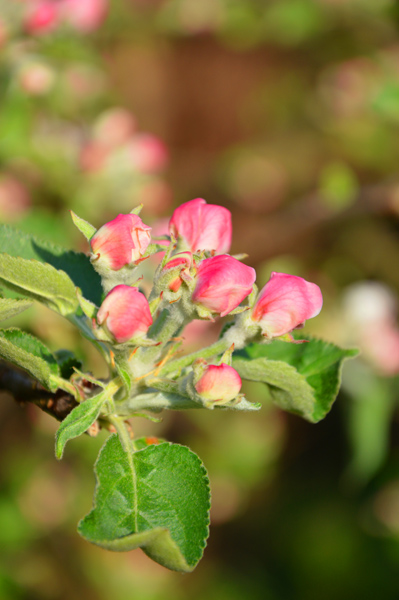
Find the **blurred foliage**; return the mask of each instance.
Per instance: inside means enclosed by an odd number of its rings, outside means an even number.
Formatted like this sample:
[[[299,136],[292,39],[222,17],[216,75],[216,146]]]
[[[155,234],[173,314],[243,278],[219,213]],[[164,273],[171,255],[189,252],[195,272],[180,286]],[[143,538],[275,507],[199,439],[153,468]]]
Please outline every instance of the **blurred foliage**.
[[[2,462],[0,468],[0,596],[6,600],[63,600],[74,596],[97,600],[230,599],[267,600],[396,599],[398,595],[399,541],[399,447],[398,410],[399,338],[397,316],[399,242],[398,238],[399,188],[399,4],[391,0],[112,0],[104,23],[89,32],[66,26],[38,34],[27,29],[25,12],[33,0],[0,1],[0,219],[67,247],[80,243],[67,214],[70,207],[98,225],[144,201],[143,218],[154,224],[177,204],[199,196],[228,207],[233,213],[235,252],[248,252],[263,286],[273,269],[303,276],[320,284],[326,302],[322,314],[307,328],[313,334],[347,346],[358,344],[363,354],[345,366],[342,396],[325,422],[313,426],[278,412],[261,384],[247,385],[248,398],[265,404],[260,414],[165,415],[161,424],[133,423],[136,432],[166,437],[194,448],[208,466],[213,492],[213,524],[210,544],[196,572],[183,578],[150,562],[140,551],[115,555],[90,546],[75,534],[76,521],[90,506],[94,483],[91,468],[103,438],[72,441],[61,464],[52,458],[55,423],[29,406],[20,409],[5,395],[0,405]],[[97,356],[58,316],[37,305],[8,322],[35,333],[51,348],[71,348],[98,374],[103,367]],[[203,335],[212,338],[218,331],[207,328]],[[369,282],[383,286],[378,294]],[[196,344],[187,333],[187,345]]]

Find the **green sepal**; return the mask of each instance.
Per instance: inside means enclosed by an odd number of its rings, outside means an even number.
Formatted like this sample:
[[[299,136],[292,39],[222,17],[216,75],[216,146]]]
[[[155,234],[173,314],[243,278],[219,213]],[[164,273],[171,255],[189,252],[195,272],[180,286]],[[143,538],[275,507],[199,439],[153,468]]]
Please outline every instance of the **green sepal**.
[[[152,255],[159,252],[165,252],[166,248],[165,245],[163,245],[155,243],[151,243],[147,248],[142,258],[143,259],[147,258]]]
[[[339,390],[341,378],[342,363],[344,359],[356,356],[358,350],[348,349],[342,349],[332,344],[313,338],[307,337],[305,343],[291,343],[275,340],[269,344],[253,344],[233,354],[233,366],[244,379],[263,382],[268,385],[272,397],[276,404],[283,409],[301,416],[311,422],[315,423],[323,419],[330,410]]]
[[[105,390],[94,396],[85,400],[73,409],[61,423],[56,435],[55,448],[55,454],[57,459],[61,459],[63,454],[66,443],[70,440],[83,434],[97,419],[104,404],[109,398],[108,394]]]
[[[83,296],[81,291],[78,287],[77,291],[76,289],[77,299],[82,310],[85,315],[90,319],[91,319],[95,318],[98,310],[97,306]]]
[[[198,457],[188,447],[167,443],[148,446],[136,452],[131,451],[125,452],[117,435],[112,435],[106,442],[99,454],[95,467],[97,481],[94,508],[78,525],[78,531],[86,540],[109,550],[126,551],[139,547],[152,559],[171,570],[186,572],[192,571],[202,556],[208,535],[210,499],[209,482],[205,468]]]
[[[28,260],[18,257],[14,257],[8,254],[0,253],[0,284],[15,292],[36,300],[44,304],[64,316],[74,314],[79,306],[77,298],[75,285],[65,272],[56,269],[49,264],[40,262],[36,260]]]
[[[3,321],[13,317],[21,313],[32,306],[33,304],[30,300],[24,299],[4,298],[0,298],[0,321]]]
[[[89,242],[97,230],[95,227],[85,220],[76,215],[71,209],[70,213],[74,224],[77,228],[84,236]]]
[[[50,391],[54,392],[59,388],[60,371],[59,366],[54,356],[51,352],[40,340],[29,334],[24,332],[17,328],[9,328],[11,329],[0,330],[0,356],[9,362],[28,372],[33,377],[41,383],[44,387]]]
[[[130,214],[138,215],[140,214],[142,210],[144,205],[142,203],[136,207],[131,211],[130,210]]]

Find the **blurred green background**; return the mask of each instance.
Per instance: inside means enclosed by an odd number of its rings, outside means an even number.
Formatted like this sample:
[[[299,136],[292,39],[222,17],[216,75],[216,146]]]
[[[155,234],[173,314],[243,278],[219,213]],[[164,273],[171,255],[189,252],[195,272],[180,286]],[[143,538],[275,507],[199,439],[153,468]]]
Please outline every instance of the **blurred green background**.
[[[46,0],[47,12],[40,13],[36,0],[0,0],[0,220],[59,244],[87,250],[70,221],[69,208],[98,226],[143,201],[143,220],[161,232],[174,206],[198,196],[231,209],[233,216],[233,252],[248,252],[250,265],[257,267],[259,285],[266,283],[272,270],[300,275],[321,285],[325,302],[322,313],[305,331],[347,347],[358,346],[362,354],[345,365],[342,391],[328,418],[314,426],[274,409],[262,384],[246,385],[247,398],[264,403],[259,414],[165,414],[160,425],[139,419],[133,425],[136,433],[152,434],[189,445],[202,459],[209,471],[213,496],[211,537],[203,559],[192,575],[175,574],[150,561],[140,550],[118,555],[89,545],[76,534],[76,523],[90,508],[94,485],[92,466],[104,436],[94,439],[85,436],[70,443],[61,464],[52,457],[56,423],[33,406],[18,407],[7,394],[2,394],[0,409],[0,597],[5,600],[59,600],[84,597],[88,600],[261,600],[396,600],[399,596],[399,429],[397,405],[399,386],[399,330],[397,321],[399,238],[399,3],[393,0],[110,0],[81,0],[82,12],[72,0]],[[52,349],[73,348],[99,377],[104,374],[98,358],[66,322],[38,305],[6,325],[19,325],[41,337]],[[214,339],[217,330],[198,323],[187,335],[187,347]],[[65,4],[63,19],[51,18],[51,6]]]

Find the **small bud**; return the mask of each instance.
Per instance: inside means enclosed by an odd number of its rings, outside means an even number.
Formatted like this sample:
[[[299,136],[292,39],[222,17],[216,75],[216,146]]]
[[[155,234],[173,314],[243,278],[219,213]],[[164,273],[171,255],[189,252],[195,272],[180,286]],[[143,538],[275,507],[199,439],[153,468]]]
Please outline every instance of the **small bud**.
[[[134,338],[144,337],[149,328],[153,323],[148,302],[146,298],[137,288],[124,285],[118,285],[109,292],[102,304],[97,314],[97,323],[101,326],[105,326],[117,343],[124,343]]]
[[[92,252],[91,262],[101,261],[101,265],[107,267],[112,270],[117,271],[123,267],[139,260],[145,252],[150,242],[151,238],[150,234],[151,228],[143,223],[141,219],[137,215],[129,214],[120,214],[116,218],[102,226],[94,235],[90,241]]]
[[[35,35],[46,33],[55,29],[59,24],[60,16],[58,6],[57,4],[48,0],[39,0],[33,4],[28,13],[25,23],[25,27],[28,33]]]
[[[193,266],[193,256],[191,252],[186,251],[175,254],[171,258],[167,260],[162,269],[160,281],[166,284],[170,291],[177,292],[184,280],[186,281],[191,279],[190,270]]]
[[[166,167],[169,158],[167,148],[165,145],[159,138],[154,135],[146,133],[141,133],[134,136],[129,143],[127,148],[130,161],[130,164],[141,173],[150,174],[157,173]]]
[[[225,316],[235,309],[250,293],[256,278],[256,273],[253,268],[245,265],[229,255],[219,255],[201,261],[198,266],[197,281],[195,289],[192,298],[193,302],[198,304],[221,316]]]
[[[176,237],[182,238],[185,243],[192,252],[200,250],[214,250],[218,254],[222,254],[229,251],[231,244],[232,231],[231,214],[229,210],[223,207],[216,205],[207,204],[205,200],[201,198],[197,198],[181,205],[174,211],[169,224],[170,233]]]
[[[282,273],[272,272],[270,280],[262,289],[252,311],[252,320],[258,322],[261,326],[263,335],[269,338],[281,336],[291,331],[300,325],[306,320],[319,314],[323,301],[320,289],[316,284],[308,282],[303,278]]]
[[[208,402],[217,402],[226,403],[236,398],[240,391],[242,383],[240,376],[234,368],[223,363],[219,365],[208,365],[203,374],[194,386],[196,391],[201,398]]]
[[[82,33],[89,33],[96,30],[101,26],[107,15],[108,9],[108,0],[61,0],[60,4],[63,14],[63,18],[66,23],[69,23],[72,28]]]

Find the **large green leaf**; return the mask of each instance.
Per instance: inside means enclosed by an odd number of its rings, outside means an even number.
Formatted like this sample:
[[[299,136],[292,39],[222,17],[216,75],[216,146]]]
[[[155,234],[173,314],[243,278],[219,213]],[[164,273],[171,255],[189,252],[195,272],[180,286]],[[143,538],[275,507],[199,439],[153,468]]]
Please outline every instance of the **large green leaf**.
[[[66,442],[82,434],[95,422],[99,415],[103,404],[107,401],[108,397],[107,393],[103,391],[98,394],[82,402],[72,410],[62,422],[56,434],[55,453],[57,458],[61,460]]]
[[[95,504],[92,510],[79,524],[78,530],[86,540],[111,550],[125,551],[141,547],[147,555],[164,566],[173,570],[188,572],[194,568],[202,556],[208,534],[210,498],[209,483],[205,468],[198,457],[186,447],[168,443],[149,446],[136,452],[125,452],[118,437],[114,434],[106,442],[98,458],[96,465],[97,482]]]
[[[253,344],[242,350],[235,353],[233,359],[233,365],[243,378],[256,381],[261,381],[268,384],[273,399],[282,408],[298,414],[312,422],[317,422],[324,418],[329,411],[337,395],[340,384],[343,359],[355,356],[358,351],[343,349],[318,339],[308,338],[305,343],[289,343],[276,340],[269,344]]]
[[[48,264],[39,262],[35,260],[27,260],[19,257],[15,257],[2,253],[0,256],[0,284],[16,292],[37,300],[43,303],[50,308],[65,316],[75,313],[79,305],[76,293],[76,287],[66,273],[58,270]]]
[[[15,257],[21,257],[27,259],[35,259],[39,261],[48,263],[56,269],[64,271],[68,275],[75,285],[81,289],[84,296],[98,306],[101,304],[102,293],[101,280],[99,275],[93,268],[88,257],[85,254],[67,250],[62,247],[40,240],[31,235],[22,232],[8,225],[0,224],[0,251]]]
[[[55,358],[48,348],[39,340],[33,336],[15,328],[0,330],[0,356],[10,362],[27,371],[45,387],[51,391],[56,391],[59,386],[59,367]]]

